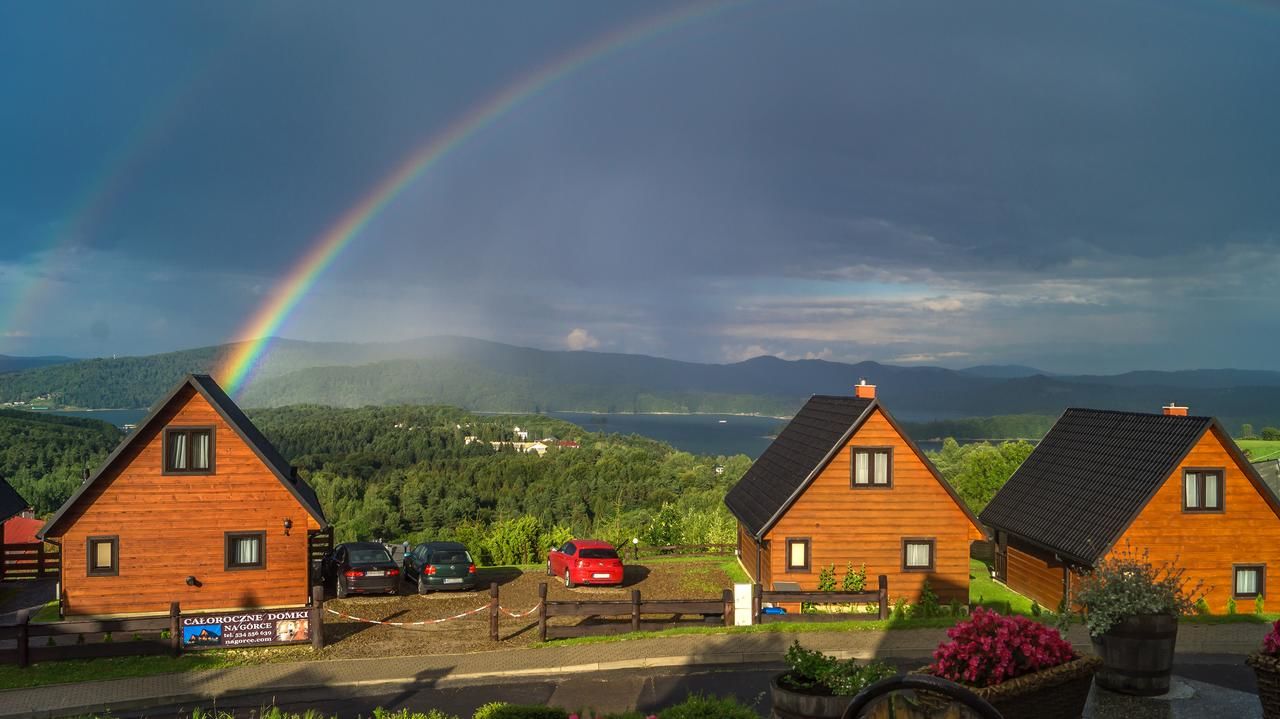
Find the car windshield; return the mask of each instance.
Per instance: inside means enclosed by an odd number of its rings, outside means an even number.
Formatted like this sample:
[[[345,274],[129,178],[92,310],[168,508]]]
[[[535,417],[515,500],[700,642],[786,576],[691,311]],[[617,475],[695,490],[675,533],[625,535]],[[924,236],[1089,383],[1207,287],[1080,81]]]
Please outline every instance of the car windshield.
[[[584,548],[580,550],[580,557],[586,559],[617,559],[618,555],[615,550],[606,548]]]
[[[471,563],[471,559],[469,555],[466,551],[450,550],[438,550],[432,554],[431,561],[435,563]]]
[[[391,562],[391,559],[385,549],[375,548],[369,548],[367,549],[354,549],[350,550],[350,562],[354,564],[364,564],[384,562]]]

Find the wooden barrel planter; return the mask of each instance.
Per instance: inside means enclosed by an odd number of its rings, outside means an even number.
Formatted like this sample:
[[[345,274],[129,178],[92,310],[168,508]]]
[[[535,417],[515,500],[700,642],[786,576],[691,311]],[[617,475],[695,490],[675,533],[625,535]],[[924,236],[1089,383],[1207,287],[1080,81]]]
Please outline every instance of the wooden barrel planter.
[[[1094,678],[1096,683],[1103,688],[1120,693],[1139,696],[1152,696],[1168,693],[1177,637],[1177,618],[1174,614],[1132,615],[1115,625],[1106,633],[1092,639],[1095,652],[1103,659],[1103,665]]]
[[[771,682],[772,708],[771,719],[840,719],[853,697],[812,694],[796,691],[781,685],[780,681],[787,673],[775,677]]]

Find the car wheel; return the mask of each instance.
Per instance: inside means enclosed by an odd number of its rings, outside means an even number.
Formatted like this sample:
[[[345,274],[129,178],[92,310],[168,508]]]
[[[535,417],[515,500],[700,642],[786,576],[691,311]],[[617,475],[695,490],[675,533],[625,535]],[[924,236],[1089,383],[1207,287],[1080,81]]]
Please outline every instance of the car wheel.
[[[429,594],[431,591],[427,585],[424,578],[420,576],[417,583],[417,588],[418,594],[422,595]]]
[[[348,597],[349,593],[348,587],[346,585],[341,579],[336,579],[336,596],[341,599]]]
[[[574,582],[572,581],[570,573],[567,568],[564,575],[564,586],[569,589],[574,588]]]

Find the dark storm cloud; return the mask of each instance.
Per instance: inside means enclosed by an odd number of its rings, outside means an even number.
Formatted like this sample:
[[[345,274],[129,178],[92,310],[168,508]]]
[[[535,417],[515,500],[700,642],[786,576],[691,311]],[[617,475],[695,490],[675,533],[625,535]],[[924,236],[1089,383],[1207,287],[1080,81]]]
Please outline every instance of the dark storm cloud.
[[[1123,2],[746,3],[621,50],[553,84],[466,141],[396,199],[341,256],[284,331],[296,337],[370,339],[449,331],[550,346],[581,346],[721,360],[753,353],[927,362],[1034,361],[1059,369],[1198,364],[1265,366],[1276,343],[1233,338],[1273,327],[1280,299],[1256,280],[1276,271],[1280,224],[1280,98],[1272,91],[1280,62],[1280,14],[1263,4]],[[201,299],[202,329],[164,322],[134,332],[113,321],[113,351],[216,342],[233,332],[310,242],[417,145],[500,87],[602,32],[658,11],[651,3],[547,5],[347,4],[165,5],[130,19],[28,7],[0,33],[0,84],[20,102],[0,106],[0,151],[12,160],[0,175],[0,294],[34,266],[62,278],[43,318],[51,322],[89,300],[110,308],[103,272],[125,273],[134,286],[118,302],[134,310],[163,299],[176,271]],[[178,109],[130,155],[131,169],[76,243],[81,261],[58,267],[47,255],[87,191],[160,104]],[[1169,358],[1188,327],[1203,328],[1215,341]]]

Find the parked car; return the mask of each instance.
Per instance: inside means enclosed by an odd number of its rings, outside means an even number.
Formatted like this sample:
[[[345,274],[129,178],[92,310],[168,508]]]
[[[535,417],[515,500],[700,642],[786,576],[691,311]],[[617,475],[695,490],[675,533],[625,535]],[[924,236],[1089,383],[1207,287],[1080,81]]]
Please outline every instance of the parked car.
[[[551,547],[547,562],[547,575],[562,577],[567,588],[571,588],[577,584],[610,585],[622,585],[624,573],[623,563],[612,544],[598,540],[571,540],[559,548]]]
[[[321,568],[322,578],[326,585],[333,583],[337,597],[344,598],[352,594],[398,594],[400,570],[383,544],[374,542],[352,542],[338,545],[323,557]]]
[[[429,542],[417,545],[404,557],[403,568],[404,581],[416,584],[419,593],[423,594],[438,590],[473,590],[477,582],[477,568],[465,545],[455,542]]]

